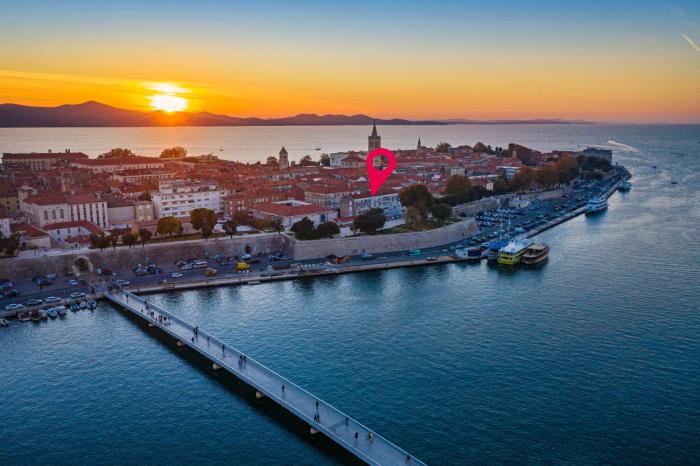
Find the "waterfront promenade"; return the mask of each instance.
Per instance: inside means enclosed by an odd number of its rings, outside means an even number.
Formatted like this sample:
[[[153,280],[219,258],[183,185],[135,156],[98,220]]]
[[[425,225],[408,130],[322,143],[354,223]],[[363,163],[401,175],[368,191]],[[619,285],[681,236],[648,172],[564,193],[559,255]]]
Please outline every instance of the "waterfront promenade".
[[[238,350],[190,323],[134,294],[121,290],[105,293],[106,298],[140,318],[148,322],[149,326],[156,326],[178,341],[179,346],[186,345],[211,361],[214,369],[225,369],[254,388],[258,398],[267,397],[309,425],[311,434],[322,433],[355,456],[371,465],[421,465],[425,464],[359,422]]]

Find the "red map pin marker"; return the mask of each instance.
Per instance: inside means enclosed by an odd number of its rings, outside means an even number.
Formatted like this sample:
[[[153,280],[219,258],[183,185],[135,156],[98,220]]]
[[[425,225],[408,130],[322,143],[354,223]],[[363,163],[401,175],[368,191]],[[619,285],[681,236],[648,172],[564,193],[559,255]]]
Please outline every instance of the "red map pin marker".
[[[375,195],[393,171],[396,165],[396,159],[392,152],[384,148],[378,148],[371,151],[367,157],[366,164],[370,186],[371,195]],[[373,159],[379,156],[385,156],[389,161],[388,167],[380,170],[373,165]]]

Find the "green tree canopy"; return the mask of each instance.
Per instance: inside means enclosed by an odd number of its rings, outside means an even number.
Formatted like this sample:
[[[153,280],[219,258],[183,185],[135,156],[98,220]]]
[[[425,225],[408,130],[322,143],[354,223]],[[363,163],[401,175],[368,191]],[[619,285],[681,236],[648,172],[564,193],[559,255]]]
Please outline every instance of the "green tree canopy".
[[[123,234],[121,237],[122,243],[130,247],[130,248],[137,243],[137,239],[136,235],[130,232],[127,233]]]
[[[434,198],[425,185],[419,184],[404,187],[399,193],[399,199],[402,205],[408,208],[412,208],[416,210],[420,216],[419,223],[425,219],[430,208],[434,202]]]
[[[317,227],[315,236],[318,238],[328,237],[329,238],[335,235],[340,233],[339,227],[336,222],[331,221],[327,221],[322,223]]]
[[[162,151],[159,158],[183,158],[187,156],[187,151],[183,147],[179,146],[172,146],[174,147],[167,148]]]
[[[319,162],[321,166],[330,166],[330,161],[331,163],[330,156],[327,154],[322,154],[320,157],[320,158]]]
[[[151,239],[152,235],[151,231],[149,229],[145,228],[141,228],[138,232],[139,237],[143,246],[144,245]]]
[[[159,235],[164,235],[169,236],[174,234],[178,235],[181,234],[183,229],[181,220],[173,216],[165,216],[167,217],[162,217],[158,220],[156,230]]]
[[[449,143],[445,142],[440,142],[436,147],[436,152],[441,153],[448,153],[451,146]]]
[[[452,214],[452,208],[446,203],[439,202],[434,204],[431,208],[431,212],[434,218],[438,220],[443,221],[449,219]]]
[[[386,217],[382,208],[372,208],[366,212],[357,216],[353,223],[353,229],[361,231],[368,234],[374,234],[383,227],[386,221]]]
[[[190,221],[192,226],[195,230],[200,231],[206,227],[212,231],[217,222],[217,218],[215,213],[213,210],[205,208],[198,208],[194,209],[190,212]]]
[[[137,155],[129,149],[123,148],[113,148],[107,152],[99,155],[97,159],[119,159],[133,157]]]
[[[291,230],[295,235],[299,239],[303,240],[310,239],[314,239],[316,231],[313,223],[308,217],[304,217],[303,219],[297,222],[292,225]]]
[[[224,222],[222,226],[225,233],[229,235],[232,238],[237,232],[237,226],[238,226],[236,222],[232,220],[226,220],[228,221]]]

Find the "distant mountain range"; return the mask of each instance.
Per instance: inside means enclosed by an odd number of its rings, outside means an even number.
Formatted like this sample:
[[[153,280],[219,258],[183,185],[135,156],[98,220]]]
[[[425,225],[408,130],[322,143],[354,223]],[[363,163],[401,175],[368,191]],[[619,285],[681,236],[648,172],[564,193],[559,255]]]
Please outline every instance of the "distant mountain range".
[[[194,113],[182,112],[169,114],[161,111],[143,112],[118,108],[93,101],[73,105],[68,104],[55,107],[41,107],[12,104],[0,104],[0,127],[149,127],[172,126],[325,126],[348,125],[370,125],[374,122],[383,125],[435,125],[458,124],[558,124],[591,123],[578,120],[545,119],[531,120],[466,120],[454,119],[448,120],[414,121],[403,119],[377,119],[361,114],[348,116],[344,115],[335,115],[299,114],[293,117],[265,119],[252,117],[245,118],[201,112]]]

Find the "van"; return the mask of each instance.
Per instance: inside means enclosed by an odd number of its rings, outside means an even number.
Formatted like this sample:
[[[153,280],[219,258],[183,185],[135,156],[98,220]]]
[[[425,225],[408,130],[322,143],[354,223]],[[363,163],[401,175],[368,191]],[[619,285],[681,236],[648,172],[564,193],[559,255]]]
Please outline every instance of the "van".
[[[412,256],[420,256],[421,254],[421,250],[419,249],[413,249],[409,251],[409,255]]]

